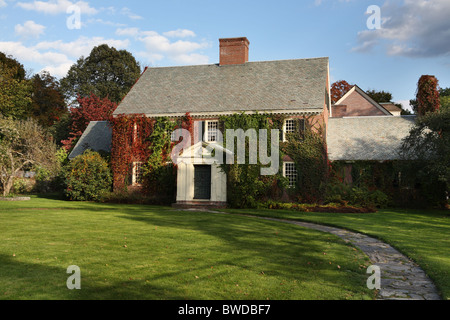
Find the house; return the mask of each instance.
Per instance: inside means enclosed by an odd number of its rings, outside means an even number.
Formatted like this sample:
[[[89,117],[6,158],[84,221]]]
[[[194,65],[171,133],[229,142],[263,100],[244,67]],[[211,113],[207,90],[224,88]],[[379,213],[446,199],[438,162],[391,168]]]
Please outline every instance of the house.
[[[220,142],[219,117],[244,112],[248,114],[259,113],[279,114],[284,116],[283,137],[307,121],[322,128],[327,142],[330,161],[376,160],[382,161],[395,159],[401,140],[408,135],[414,117],[394,117],[391,109],[375,102],[356,85],[335,105],[331,105],[330,93],[329,58],[320,58],[249,62],[250,43],[246,37],[236,38],[219,39],[220,57],[218,64],[187,66],[146,68],[136,83],[112,115],[116,118],[131,118],[138,115],[147,119],[166,117],[176,122],[189,113],[194,123],[188,134],[192,144],[180,154],[181,161],[177,166],[176,189],[176,203],[180,206],[203,205],[225,206],[227,202],[227,178],[217,163],[205,161],[211,153],[211,147],[218,148],[225,153],[231,153]],[[104,124],[93,123],[87,129],[71,156],[79,154],[87,142],[95,150],[111,141],[111,133]],[[123,175],[130,174],[131,178],[127,180],[122,177],[116,180],[127,181],[129,189],[140,190],[143,159],[134,151],[130,151]],[[284,157],[279,168],[292,186],[297,178],[297,167],[289,157]],[[139,127],[134,123],[132,138],[139,135]]]
[[[183,157],[189,156],[191,160],[178,166],[176,201],[180,205],[204,204],[225,205],[227,200],[226,189],[226,178],[218,165],[205,163],[203,154],[208,152],[208,144],[217,142],[220,116],[244,112],[248,114],[261,113],[282,114],[286,116],[284,128],[287,133],[295,129],[295,121],[308,119],[326,127],[330,109],[329,58],[321,58],[253,62],[249,61],[249,42],[247,38],[234,38],[220,39],[220,60],[218,64],[172,67],[147,68],[136,83],[114,112],[114,117],[123,116],[144,115],[149,118],[168,117],[176,121],[189,112],[194,121],[194,126],[191,133],[192,149],[185,150]],[[293,179],[295,172],[292,163],[286,158],[282,166],[285,175]],[[140,176],[139,158],[129,164],[133,168],[133,177]],[[197,133],[204,127],[204,138]],[[140,179],[131,178],[132,184]],[[201,151],[191,152],[195,149]]]

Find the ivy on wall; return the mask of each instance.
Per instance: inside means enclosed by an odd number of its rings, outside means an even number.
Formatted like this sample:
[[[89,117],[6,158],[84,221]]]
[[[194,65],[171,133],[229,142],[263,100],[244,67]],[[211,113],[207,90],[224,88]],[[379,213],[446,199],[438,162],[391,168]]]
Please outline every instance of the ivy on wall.
[[[171,141],[171,134],[174,129],[182,128],[192,132],[193,124],[192,118],[188,112],[185,116],[174,122],[168,118],[164,117],[154,119],[141,115],[127,116],[121,115],[110,120],[112,127],[112,146],[111,163],[114,179],[114,190],[126,191],[130,187],[133,162],[140,162],[144,164],[142,168],[143,172],[143,182],[138,190],[148,196],[163,198],[170,202],[174,195],[176,171],[176,166],[171,164],[170,153],[175,143]]]
[[[287,135],[287,142],[283,143],[282,149],[284,153],[294,161],[297,171],[297,179],[296,188],[290,191],[291,196],[298,202],[305,203],[320,203],[324,200],[325,187],[329,177],[330,165],[328,161],[324,129],[318,121],[312,117],[305,117],[304,128],[298,128],[294,132]],[[300,124],[297,122],[297,126]]]

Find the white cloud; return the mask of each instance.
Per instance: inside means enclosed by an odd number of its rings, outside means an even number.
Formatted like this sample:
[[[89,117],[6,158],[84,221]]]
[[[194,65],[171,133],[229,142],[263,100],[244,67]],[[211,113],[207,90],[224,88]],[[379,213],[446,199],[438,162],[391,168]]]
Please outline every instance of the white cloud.
[[[146,51],[139,52],[138,55],[148,60],[152,63],[163,60],[165,57],[179,64],[207,64],[209,60],[208,56],[198,53],[198,51],[210,47],[209,43],[202,41],[189,41],[183,40],[171,41],[171,37],[183,38],[188,37],[195,37],[195,32],[185,29],[181,29],[165,32],[161,34],[155,31],[143,31],[138,28],[122,28],[116,30],[116,34],[122,36],[127,36],[131,37],[145,45]]]
[[[29,2],[20,2],[16,5],[26,10],[34,11],[47,14],[51,14],[55,15],[57,14],[66,13],[68,8],[71,6],[77,6],[81,9],[81,13],[90,15],[97,14],[98,10],[90,6],[88,2],[82,1],[74,2],[67,0],[61,0],[39,1],[35,1]]]
[[[0,0],[0,9],[2,7],[6,7],[7,5],[6,1],[4,0]]]
[[[123,9],[122,7],[121,14],[122,14],[133,20],[139,20],[143,19],[143,17],[136,14],[131,11],[131,9],[124,7]]]
[[[172,31],[164,32],[163,35],[170,38],[179,38],[194,37],[196,36],[194,32],[190,30],[184,29],[179,29]]]
[[[40,35],[44,34],[44,30],[46,27],[38,24],[33,21],[29,20],[24,23],[24,25],[17,24],[15,27],[15,33],[19,36],[25,38],[39,38]]]
[[[120,28],[116,30],[116,34],[120,36],[127,36],[136,37],[140,32],[139,28]]]
[[[387,54],[395,56],[420,57],[432,57],[450,55],[450,19],[447,18],[450,11],[450,1],[446,0],[406,0],[402,2],[396,1],[386,1],[381,8],[382,23],[381,29],[375,30],[365,30],[358,33],[357,40],[358,45],[352,50],[359,52],[367,52],[380,45],[384,46]]]
[[[38,65],[42,68],[40,71],[45,70],[49,71],[53,76],[60,77],[64,77],[72,65],[82,56],[88,56],[94,47],[102,44],[106,44],[117,49],[124,49],[128,47],[130,41],[126,40],[105,39],[101,37],[95,37],[91,38],[81,37],[76,40],[71,42],[55,41],[50,42],[46,41],[40,42],[36,45],[27,47],[20,42],[0,42],[0,51],[11,55],[23,63],[30,63]]]

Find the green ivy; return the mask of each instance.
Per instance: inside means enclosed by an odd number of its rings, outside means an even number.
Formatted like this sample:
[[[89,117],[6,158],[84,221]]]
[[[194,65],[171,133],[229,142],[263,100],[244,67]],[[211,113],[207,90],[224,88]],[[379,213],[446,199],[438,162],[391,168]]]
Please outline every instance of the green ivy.
[[[176,174],[175,170],[176,170],[171,162],[170,156],[173,146],[171,139],[171,134],[178,124],[173,122],[165,116],[157,119],[154,124],[152,132],[148,139],[150,143],[150,154],[147,162],[143,169],[143,174],[147,185],[145,189],[151,194],[167,197],[169,202],[173,200],[175,192]]]
[[[229,150],[234,152],[235,156],[233,164],[228,164],[224,162],[221,167],[227,176],[227,193],[228,203],[231,207],[248,208],[255,208],[262,199],[272,196],[280,190],[279,186],[287,179],[283,178],[281,170],[276,175],[270,176],[261,176],[261,169],[263,166],[258,159],[257,164],[249,164],[249,144],[247,140],[245,144],[246,147],[245,164],[237,164],[237,144],[235,144],[235,150]],[[255,114],[251,115],[243,113],[220,117],[221,126],[223,130],[224,145],[227,146],[227,129],[241,129],[245,131],[251,129],[255,129],[257,136],[257,141],[259,141],[259,129],[266,129],[268,137],[268,154],[271,154],[271,129],[280,129],[268,114]],[[282,163],[280,153],[280,164]]]

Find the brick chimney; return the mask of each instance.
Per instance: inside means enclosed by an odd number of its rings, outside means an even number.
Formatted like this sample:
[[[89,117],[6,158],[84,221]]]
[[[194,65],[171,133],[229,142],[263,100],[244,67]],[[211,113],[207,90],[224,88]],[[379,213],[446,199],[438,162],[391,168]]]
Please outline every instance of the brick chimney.
[[[248,62],[249,56],[249,47],[250,41],[245,37],[241,37],[239,38],[233,38],[219,39],[220,45],[220,66],[229,65],[237,65],[244,64]]]

